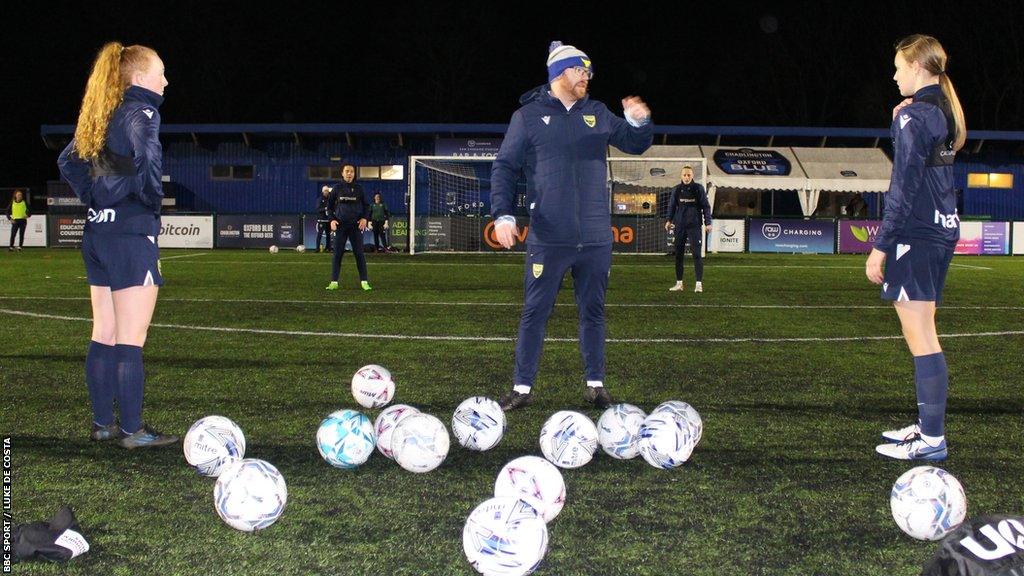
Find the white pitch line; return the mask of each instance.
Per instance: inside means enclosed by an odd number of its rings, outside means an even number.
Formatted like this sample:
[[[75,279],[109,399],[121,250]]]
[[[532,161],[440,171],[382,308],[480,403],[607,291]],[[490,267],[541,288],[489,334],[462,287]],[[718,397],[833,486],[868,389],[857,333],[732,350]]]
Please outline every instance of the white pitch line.
[[[455,263],[401,262],[379,262],[371,261],[368,265],[372,267],[381,266],[396,266],[403,267],[412,266],[447,267],[524,267],[524,263]],[[713,269],[738,268],[757,269],[808,269],[863,270],[863,266],[790,265],[716,265],[705,262],[705,267]],[[188,264],[215,265],[273,265],[277,266],[288,265],[311,265],[326,266],[327,262],[312,261],[306,262],[294,262],[290,261],[278,262],[272,262],[267,260],[233,261],[207,261],[192,262]],[[673,262],[665,261],[646,264],[613,264],[611,268],[648,268],[661,266],[670,267]]]
[[[406,306],[483,307],[522,307],[521,301],[507,302],[435,301],[361,300],[357,301],[345,300],[276,299],[184,298],[160,297],[160,302],[204,303],[281,304],[338,305],[361,305],[370,306],[383,305]],[[891,310],[892,305],[811,305],[789,304],[684,304],[662,303],[606,303],[605,308],[668,308],[691,309],[711,309],[818,310]],[[0,296],[0,300],[71,301],[89,301],[90,297],[16,296]],[[1024,310],[1024,306],[968,306],[940,306],[941,310]],[[576,307],[576,303],[555,303],[556,307]]]
[[[982,270],[986,270],[990,271],[994,269],[987,267],[969,265],[957,263],[954,262],[949,265],[970,269]]]
[[[791,265],[787,264],[767,265],[716,264],[705,262],[705,267],[712,269],[809,269],[832,270],[863,270],[864,266],[806,265]],[[411,266],[444,267],[523,267],[524,263],[455,263],[405,262],[378,262],[374,261],[369,265],[386,267],[393,266],[404,267]],[[240,261],[209,261],[192,262],[188,264],[219,265],[272,265],[276,266],[299,265],[325,265],[325,262],[314,261],[296,262],[291,261],[275,262],[264,260]],[[613,268],[639,268],[668,267],[673,264],[667,261],[641,264],[625,264],[617,263],[612,265]],[[970,269],[992,271],[993,268],[955,263],[950,265]]]
[[[199,253],[179,255],[162,257],[160,259],[161,262],[167,260],[177,259],[198,257],[203,256],[207,256],[213,252],[202,252],[204,253]]]
[[[269,329],[220,327],[153,323],[151,327],[199,331],[294,336],[337,337],[349,338],[418,341],[515,342],[513,337],[471,336],[404,335],[400,334],[371,334],[313,331],[297,331]],[[783,337],[779,338],[761,337],[717,338],[609,338],[605,341],[610,344],[705,343],[815,343],[902,340],[904,336],[898,335],[883,336],[809,337]],[[0,313],[18,316],[66,321],[92,322],[89,318],[34,313],[12,310],[0,309]],[[1024,336],[1024,331],[939,334],[940,338]],[[544,342],[567,343],[575,343],[579,341],[575,338],[556,338],[548,337]]]

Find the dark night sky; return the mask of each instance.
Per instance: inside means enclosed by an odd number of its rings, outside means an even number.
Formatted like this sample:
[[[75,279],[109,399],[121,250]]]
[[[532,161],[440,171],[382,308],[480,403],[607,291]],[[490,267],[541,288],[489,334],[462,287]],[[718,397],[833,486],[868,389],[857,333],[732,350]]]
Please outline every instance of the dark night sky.
[[[56,2],[44,9],[21,2],[3,8],[6,40],[0,59],[3,106],[0,185],[39,185],[57,176],[54,151],[46,150],[39,136],[40,124],[74,124],[88,70],[97,50],[107,40],[147,44],[162,54],[170,83],[162,111],[164,123],[283,122],[507,122],[521,93],[544,82],[547,44],[556,38],[585,50],[597,70],[590,92],[615,110],[621,96],[637,93],[650,103],[656,124],[887,127],[891,108],[900,98],[891,79],[894,41],[918,31],[938,36],[951,56],[949,71],[959,90],[971,129],[1024,130],[1024,8],[1019,1],[934,2],[887,2],[733,2],[615,3],[599,10],[597,3],[447,2],[396,3],[308,2],[272,3],[268,9],[255,2]]]

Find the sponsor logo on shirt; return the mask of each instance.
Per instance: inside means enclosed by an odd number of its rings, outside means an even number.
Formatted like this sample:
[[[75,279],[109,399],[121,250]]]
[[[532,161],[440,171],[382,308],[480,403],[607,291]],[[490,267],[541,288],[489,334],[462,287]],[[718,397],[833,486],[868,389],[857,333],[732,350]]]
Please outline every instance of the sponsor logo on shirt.
[[[958,215],[954,212],[953,214],[942,214],[936,209],[934,213],[934,223],[942,226],[947,229],[955,229],[958,227],[959,219]]]
[[[116,219],[116,211],[110,208],[97,211],[91,208],[88,211],[88,221],[94,223],[113,223]]]

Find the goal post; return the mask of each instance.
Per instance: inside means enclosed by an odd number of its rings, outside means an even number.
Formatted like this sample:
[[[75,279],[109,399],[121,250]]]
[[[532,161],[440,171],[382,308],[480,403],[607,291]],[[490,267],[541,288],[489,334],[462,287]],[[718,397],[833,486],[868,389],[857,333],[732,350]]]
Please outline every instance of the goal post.
[[[409,161],[409,250],[411,254],[429,252],[474,253],[505,251],[497,244],[490,215],[491,171],[494,157],[434,156],[410,156]],[[707,171],[705,158],[627,157],[608,157],[607,180],[608,207],[616,253],[664,254],[670,251],[674,233],[665,231],[664,226],[672,190],[679,183],[682,167],[691,166],[695,181],[706,186]],[[517,184],[513,205],[521,233],[513,250],[524,250],[529,227],[528,186],[522,176]]]

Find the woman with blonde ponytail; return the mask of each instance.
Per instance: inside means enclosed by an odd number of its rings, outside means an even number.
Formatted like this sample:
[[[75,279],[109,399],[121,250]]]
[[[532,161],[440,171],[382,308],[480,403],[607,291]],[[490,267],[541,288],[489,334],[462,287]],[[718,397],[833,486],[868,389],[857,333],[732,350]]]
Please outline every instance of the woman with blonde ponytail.
[[[160,230],[162,151],[159,139],[160,118],[159,109],[167,82],[162,61],[152,48],[110,42],[99,51],[87,82],[74,138],[61,154],[58,163],[62,175],[89,210],[81,245],[93,310],[92,336],[85,363],[85,376],[94,418],[90,438],[95,441],[116,440],[124,449],[165,446],[177,443],[177,437],[158,432],[142,422],[144,372],[142,351],[162,281],[157,240]],[[114,418],[115,399],[121,420]]]
[[[953,164],[956,152],[962,148],[966,139],[966,124],[962,108],[947,71],[947,56],[940,43],[931,36],[913,34],[895,45],[895,81],[904,100],[893,109],[891,132],[894,144],[893,165],[890,187],[886,195],[883,221],[866,264],[866,275],[871,282],[882,285],[882,299],[893,301],[905,340],[914,359],[918,417],[914,424],[882,432],[885,443],[875,447],[880,455],[901,460],[944,460],[948,454],[944,431],[948,383],[948,370],[935,325],[936,306],[941,300],[945,279],[959,235],[959,220],[953,183]]]

